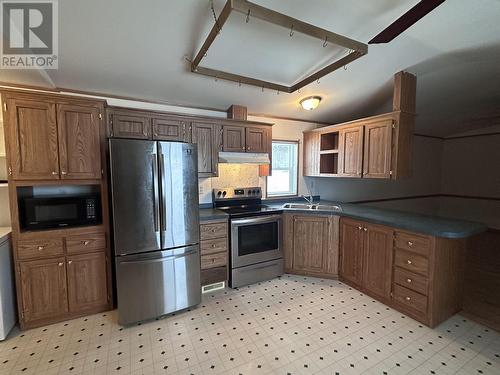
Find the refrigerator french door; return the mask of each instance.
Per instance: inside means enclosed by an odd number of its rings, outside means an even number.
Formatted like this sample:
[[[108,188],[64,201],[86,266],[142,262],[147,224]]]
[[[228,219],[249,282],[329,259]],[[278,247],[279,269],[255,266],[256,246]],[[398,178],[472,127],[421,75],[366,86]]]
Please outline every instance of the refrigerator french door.
[[[111,172],[112,205],[115,263],[117,284],[118,310],[119,323],[124,325],[153,318],[187,308],[199,303],[201,299],[200,270],[197,162],[196,145],[177,142],[164,142],[118,139],[110,139],[109,144]]]

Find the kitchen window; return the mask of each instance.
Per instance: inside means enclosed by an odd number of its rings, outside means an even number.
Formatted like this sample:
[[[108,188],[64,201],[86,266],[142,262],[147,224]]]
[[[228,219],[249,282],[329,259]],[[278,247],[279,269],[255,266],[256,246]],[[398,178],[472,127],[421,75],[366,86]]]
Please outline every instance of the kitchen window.
[[[298,147],[299,145],[297,141],[272,141],[272,175],[267,178],[267,197],[292,196],[297,195],[298,171]]]

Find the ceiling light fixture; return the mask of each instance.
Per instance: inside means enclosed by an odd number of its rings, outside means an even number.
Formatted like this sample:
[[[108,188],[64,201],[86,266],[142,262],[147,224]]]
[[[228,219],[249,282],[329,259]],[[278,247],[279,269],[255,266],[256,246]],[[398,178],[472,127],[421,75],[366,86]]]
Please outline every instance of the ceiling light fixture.
[[[304,110],[312,110],[316,109],[319,105],[322,99],[320,96],[309,96],[311,97],[302,98],[304,99],[300,100],[300,104]]]

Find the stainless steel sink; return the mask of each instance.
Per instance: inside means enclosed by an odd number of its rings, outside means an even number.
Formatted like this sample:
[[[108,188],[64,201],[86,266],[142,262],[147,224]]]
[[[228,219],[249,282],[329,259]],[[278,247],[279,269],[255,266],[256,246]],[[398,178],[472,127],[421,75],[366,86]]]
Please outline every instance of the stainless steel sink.
[[[341,206],[337,205],[314,204],[302,203],[285,203],[282,207],[283,209],[296,210],[304,210],[319,211],[338,212],[342,212],[342,210]]]

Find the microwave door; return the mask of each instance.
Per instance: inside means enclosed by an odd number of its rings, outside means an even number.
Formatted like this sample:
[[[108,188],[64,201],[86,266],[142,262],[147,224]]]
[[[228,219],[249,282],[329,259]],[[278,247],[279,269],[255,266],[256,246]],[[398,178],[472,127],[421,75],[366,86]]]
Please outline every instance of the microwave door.
[[[199,205],[196,145],[192,144],[176,142],[158,142],[158,151],[160,164],[161,218],[161,232],[162,248],[165,249],[182,246],[186,246],[199,243]]]
[[[160,232],[158,170],[157,142],[121,139],[111,139],[109,143],[111,167],[112,205],[115,255],[124,255],[147,252],[161,249],[160,242]]]

